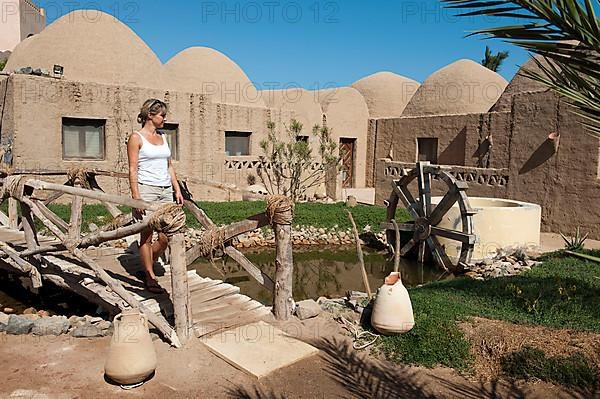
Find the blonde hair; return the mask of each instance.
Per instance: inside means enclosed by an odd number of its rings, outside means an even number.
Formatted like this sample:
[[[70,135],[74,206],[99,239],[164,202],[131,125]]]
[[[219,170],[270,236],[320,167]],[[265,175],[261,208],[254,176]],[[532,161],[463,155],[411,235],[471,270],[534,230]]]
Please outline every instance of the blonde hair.
[[[166,114],[168,109],[167,105],[163,101],[156,99],[150,98],[144,102],[139,113],[137,118],[137,122],[144,126],[149,117],[157,114],[162,113]]]

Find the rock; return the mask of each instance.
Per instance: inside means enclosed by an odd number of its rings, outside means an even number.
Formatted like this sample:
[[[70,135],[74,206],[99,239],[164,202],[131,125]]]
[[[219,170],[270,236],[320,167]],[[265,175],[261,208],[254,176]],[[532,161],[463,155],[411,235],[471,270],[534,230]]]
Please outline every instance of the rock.
[[[348,195],[346,202],[346,206],[350,208],[356,207],[358,203],[357,204],[357,200],[355,196],[350,195],[349,197]]]
[[[295,312],[297,317],[301,320],[306,320],[306,319],[318,316],[321,312],[321,308],[318,303],[311,299],[297,302]]]
[[[478,277],[478,273],[474,272],[475,271],[470,271],[466,273],[465,272],[465,276],[470,278],[472,279],[476,279],[474,278]]]
[[[96,324],[96,328],[97,327],[101,330],[107,330],[111,327],[112,323],[110,321],[102,320],[102,321]]]
[[[30,320],[34,321],[41,318],[37,313],[33,313],[35,314],[23,314],[23,318],[24,317]]]
[[[28,334],[31,330],[33,326],[33,321],[24,316],[18,315],[10,315],[8,322],[6,326],[6,332],[13,335]]]
[[[53,335],[57,336],[67,332],[70,326],[69,320],[64,316],[54,316],[48,317],[41,318],[37,320],[33,323],[33,327],[31,332],[35,335]]]
[[[13,308],[7,307],[6,306],[3,310],[3,312],[7,314],[11,314],[15,312]]]
[[[23,313],[24,315],[29,314],[33,314],[37,313],[37,310],[35,308],[31,307],[28,308],[23,311]]]
[[[40,310],[36,313],[41,317],[49,317],[50,315],[50,313],[48,311],[44,310]]]
[[[86,338],[99,337],[104,336],[103,331],[96,326],[90,324],[86,324],[75,328],[71,333],[72,336],[78,338]]]
[[[90,323],[93,324],[99,323],[105,320],[101,317],[91,317],[89,320]]]
[[[5,326],[8,322],[10,316],[8,314],[1,312],[0,313],[0,323],[5,324]]]

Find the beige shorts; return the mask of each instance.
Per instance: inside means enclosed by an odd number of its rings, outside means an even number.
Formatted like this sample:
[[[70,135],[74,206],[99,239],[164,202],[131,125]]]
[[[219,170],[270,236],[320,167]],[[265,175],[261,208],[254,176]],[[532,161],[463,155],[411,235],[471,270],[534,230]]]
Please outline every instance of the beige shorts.
[[[153,186],[149,185],[142,184],[138,184],[138,189],[142,200],[153,203],[173,203],[173,190],[172,186],[166,187]],[[141,217],[144,219],[152,214],[152,211],[146,210],[144,215]]]
[[[138,189],[142,200],[150,202],[169,203],[173,203],[173,190],[172,186],[164,187],[154,186],[142,184],[138,184]]]

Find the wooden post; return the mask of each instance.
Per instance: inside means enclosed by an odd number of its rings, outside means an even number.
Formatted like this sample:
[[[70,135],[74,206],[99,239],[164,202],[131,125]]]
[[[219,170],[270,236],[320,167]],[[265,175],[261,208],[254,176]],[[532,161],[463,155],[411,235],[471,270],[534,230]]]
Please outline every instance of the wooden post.
[[[368,297],[370,300],[373,296],[368,279],[364,262],[364,259],[360,241],[358,230],[354,220],[352,214],[349,210],[346,210],[347,213],[352,225],[354,237],[355,239],[357,251],[358,256],[361,267],[361,272],[363,280],[364,285],[367,292]]]
[[[175,330],[180,341],[184,345],[190,339],[191,317],[191,309],[188,285],[185,250],[185,241],[183,233],[177,233],[170,238],[169,242],[171,257],[171,270],[172,298],[175,322]]]
[[[82,210],[83,204],[83,197],[75,195],[72,200],[71,209],[70,221],[69,225],[68,234],[69,238],[74,239],[80,239],[81,237]]]
[[[9,220],[8,227],[11,229],[18,229],[18,200],[12,197],[8,199],[8,214]]]
[[[21,202],[20,204],[22,217],[23,228],[28,250],[33,250],[38,249],[39,243],[31,210],[29,206]]]
[[[291,224],[287,225],[283,225],[274,223],[273,225],[275,237],[276,251],[276,273],[273,304],[273,312],[276,319],[280,321],[285,321],[289,319],[293,312],[293,294],[292,290],[293,282],[293,251],[291,233]]]

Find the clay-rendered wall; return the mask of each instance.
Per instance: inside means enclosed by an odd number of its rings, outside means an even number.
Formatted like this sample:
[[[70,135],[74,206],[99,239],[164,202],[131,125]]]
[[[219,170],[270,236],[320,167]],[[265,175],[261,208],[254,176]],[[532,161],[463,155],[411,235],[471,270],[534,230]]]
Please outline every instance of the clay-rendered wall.
[[[20,3],[20,39],[21,41],[32,35],[40,33],[46,26],[45,16],[39,7],[33,4],[28,0],[21,0]]]
[[[536,203],[542,205],[542,222],[544,231],[571,233],[579,226],[593,238],[600,238],[600,204],[597,199],[600,192],[600,182],[598,171],[600,140],[584,132],[581,122],[581,118],[575,115],[565,102],[550,92],[520,93],[513,97],[513,127],[510,156],[510,171],[509,198]],[[548,139],[548,133],[560,132],[560,144],[555,154],[553,142]]]
[[[140,106],[145,99],[152,97],[164,99],[170,107],[166,122],[179,124],[179,160],[174,162],[177,173],[197,179],[234,183],[242,187],[246,185],[246,175],[255,171],[248,167],[260,152],[259,143],[265,134],[267,121],[271,118],[277,122],[282,118],[268,109],[210,103],[203,95],[140,88],[80,83],[26,75],[11,75],[9,84],[14,90],[14,104],[12,111],[15,120],[13,152],[15,156],[13,165],[20,168],[37,169],[68,169],[72,167],[81,167],[127,171],[126,139],[131,133],[140,128],[136,121]],[[106,155],[104,160],[71,161],[62,159],[61,129],[62,117],[93,118],[106,119],[105,133]],[[251,131],[251,157],[225,157],[225,130]],[[224,200],[235,199],[227,191],[207,186],[191,185],[191,191],[198,200]],[[127,180],[100,179],[101,187],[110,192],[130,193]],[[2,125],[2,137],[11,132],[10,125]],[[226,159],[233,161],[234,168],[226,168]]]
[[[392,176],[383,159],[388,156],[389,148],[393,144],[393,161],[416,162],[416,137],[439,137],[438,164],[477,166],[481,140],[491,134],[493,139],[489,160],[490,174],[496,177],[506,176],[509,180],[506,185],[469,182],[468,195],[506,198],[535,203],[542,206],[542,230],[547,231],[573,232],[578,225],[593,238],[600,238],[600,203],[596,200],[600,189],[599,167],[600,143],[598,138],[585,133],[580,120],[561,99],[549,92],[532,92],[513,95],[511,112],[389,119],[377,121],[375,157],[376,204],[380,205],[390,196]],[[560,133],[560,143],[556,153],[552,142],[547,136],[554,132]],[[434,194],[439,193],[440,186],[438,181],[434,186]],[[475,177],[483,171],[474,170]]]

